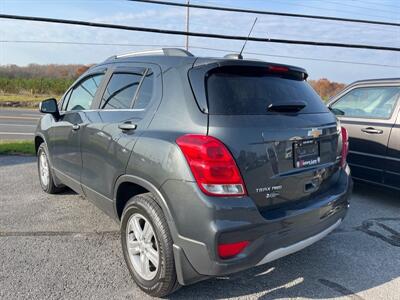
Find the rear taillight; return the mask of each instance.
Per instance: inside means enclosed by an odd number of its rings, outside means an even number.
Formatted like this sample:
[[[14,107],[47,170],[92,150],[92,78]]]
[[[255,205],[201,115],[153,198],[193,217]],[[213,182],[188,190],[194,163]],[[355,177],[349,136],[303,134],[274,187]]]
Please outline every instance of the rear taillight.
[[[218,247],[218,254],[221,258],[226,259],[231,258],[239,254],[248,246],[249,242],[250,241],[242,241],[240,242],[233,243],[227,244],[219,244]]]
[[[238,168],[231,154],[223,143],[214,137],[194,134],[189,134],[179,137],[176,142],[185,156],[195,179],[200,188],[205,194],[215,196],[240,196],[246,194],[244,184]]]
[[[345,168],[346,163],[346,159],[348,154],[349,148],[348,132],[346,128],[342,127],[341,128],[342,145],[341,154],[340,166]]]

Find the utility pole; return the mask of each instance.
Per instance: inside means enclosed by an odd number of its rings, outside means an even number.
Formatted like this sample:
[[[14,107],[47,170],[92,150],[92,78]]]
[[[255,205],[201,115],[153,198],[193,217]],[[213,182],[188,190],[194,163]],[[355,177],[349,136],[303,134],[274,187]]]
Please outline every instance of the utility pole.
[[[189,21],[190,13],[189,9],[190,0],[187,0],[187,6],[188,4],[186,11],[186,31],[188,34],[189,30]],[[186,49],[188,52],[189,48],[189,36],[187,33],[186,38]]]

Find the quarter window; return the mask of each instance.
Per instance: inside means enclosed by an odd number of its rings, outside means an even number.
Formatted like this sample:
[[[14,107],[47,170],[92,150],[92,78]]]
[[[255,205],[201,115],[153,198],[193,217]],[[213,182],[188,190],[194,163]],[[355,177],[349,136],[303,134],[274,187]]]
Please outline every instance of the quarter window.
[[[68,111],[77,110],[85,110],[89,109],[95,96],[97,90],[100,84],[104,74],[98,74],[88,78],[83,81],[73,89],[72,93],[68,102],[66,110]]]
[[[395,107],[398,98],[400,94],[400,87],[364,87],[360,88],[355,88],[343,96],[336,102],[332,106],[332,108],[338,110],[340,114],[349,117],[367,118],[386,119],[390,118]]]
[[[117,73],[113,74],[109,82],[102,98],[101,108],[106,109],[128,109],[132,107],[132,104],[144,73],[140,70],[136,73],[131,72],[129,73]]]

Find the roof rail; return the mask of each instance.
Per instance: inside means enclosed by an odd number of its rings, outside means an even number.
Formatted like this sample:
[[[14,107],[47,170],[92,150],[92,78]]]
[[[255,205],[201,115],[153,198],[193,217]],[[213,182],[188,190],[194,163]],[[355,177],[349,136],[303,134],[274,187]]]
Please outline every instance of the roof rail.
[[[155,55],[172,56],[182,56],[191,57],[194,55],[191,53],[183,49],[177,48],[162,48],[160,49],[151,50],[143,51],[131,52],[119,55],[115,55],[108,58],[107,61],[110,60],[128,57],[141,56]]]

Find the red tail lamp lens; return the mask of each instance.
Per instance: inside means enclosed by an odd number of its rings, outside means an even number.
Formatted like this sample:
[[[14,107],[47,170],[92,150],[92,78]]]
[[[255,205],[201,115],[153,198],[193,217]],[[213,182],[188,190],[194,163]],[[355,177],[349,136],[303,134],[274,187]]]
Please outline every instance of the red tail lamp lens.
[[[341,127],[342,144],[341,157],[340,166],[343,167],[346,165],[346,159],[348,154],[349,148],[349,138],[347,129],[343,127]]]
[[[185,156],[194,177],[201,190],[207,195],[218,196],[240,196],[246,194],[244,184],[238,168],[230,152],[222,142],[215,138],[210,136],[193,134],[190,134],[179,137],[176,141]]]

